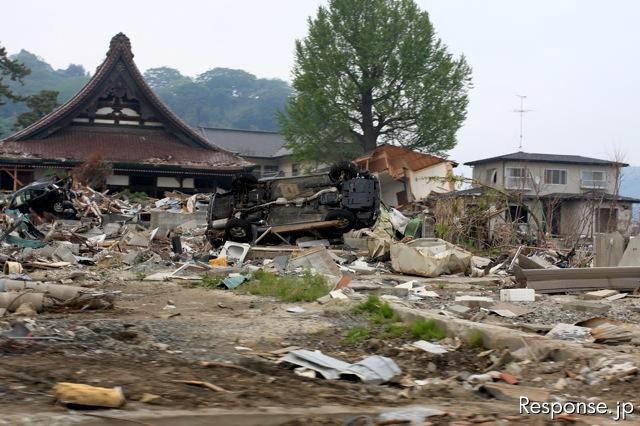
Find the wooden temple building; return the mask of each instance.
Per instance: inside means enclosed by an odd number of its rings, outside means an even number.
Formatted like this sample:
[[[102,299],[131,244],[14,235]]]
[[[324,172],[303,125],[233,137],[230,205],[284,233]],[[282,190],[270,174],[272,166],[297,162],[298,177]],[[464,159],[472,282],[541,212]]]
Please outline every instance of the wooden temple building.
[[[151,195],[159,195],[166,190],[176,190],[188,193],[209,191],[218,186],[227,187],[234,174],[251,169],[252,164],[233,153],[211,143],[169,110],[148,85],[134,62],[130,41],[124,34],[120,33],[112,38],[106,58],[86,85],[68,101],[38,121],[0,142],[0,189],[13,190],[45,176],[61,172],[68,172],[90,158],[98,156],[112,165],[112,173],[107,180],[108,187],[113,190],[145,191]]]

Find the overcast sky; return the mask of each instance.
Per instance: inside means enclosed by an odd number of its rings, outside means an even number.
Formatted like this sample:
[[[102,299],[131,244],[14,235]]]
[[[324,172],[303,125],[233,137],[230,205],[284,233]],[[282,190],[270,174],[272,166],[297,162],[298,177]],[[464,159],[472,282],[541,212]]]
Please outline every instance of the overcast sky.
[[[640,14],[640,0],[417,0],[421,7],[429,12],[437,32],[453,53],[466,55],[473,69],[474,84],[466,123],[459,133],[459,144],[450,154],[453,159],[462,162],[517,151],[519,137],[518,94],[527,95],[525,108],[534,110],[525,116],[524,151],[612,158],[615,151],[623,151],[625,161],[640,165],[640,146],[637,141],[640,110],[637,97],[640,87],[638,80],[640,32],[636,25]],[[168,65],[192,76],[215,67],[241,68],[262,77],[290,78],[294,40],[306,36],[306,20],[323,0],[183,0],[179,1],[153,0],[94,2],[74,0],[70,1],[22,0],[4,4],[0,41],[12,54],[23,48],[40,56],[57,68],[64,68],[70,63],[80,63],[92,72],[103,59],[111,37],[121,31],[130,37],[138,66],[142,69]]]

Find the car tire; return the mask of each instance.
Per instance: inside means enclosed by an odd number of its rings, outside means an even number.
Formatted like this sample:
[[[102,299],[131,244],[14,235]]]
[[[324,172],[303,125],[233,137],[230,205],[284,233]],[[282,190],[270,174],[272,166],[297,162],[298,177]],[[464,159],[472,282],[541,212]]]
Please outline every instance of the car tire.
[[[258,178],[254,174],[248,173],[242,173],[235,176],[232,181],[232,189],[236,190],[246,186],[252,187],[256,186],[258,182]]]
[[[337,182],[342,180],[346,180],[354,178],[358,173],[358,168],[355,164],[348,161],[341,161],[331,166],[329,173],[329,177],[333,182]]]
[[[325,221],[338,220],[342,220],[343,224],[337,225],[334,229],[338,230],[344,233],[354,228],[356,224],[356,219],[355,215],[351,212],[347,210],[341,209],[334,210],[330,210],[325,217]]]
[[[252,241],[253,237],[253,233],[252,226],[250,222],[246,220],[237,218],[231,218],[227,223],[225,227],[225,240],[230,241],[241,243],[248,243]]]

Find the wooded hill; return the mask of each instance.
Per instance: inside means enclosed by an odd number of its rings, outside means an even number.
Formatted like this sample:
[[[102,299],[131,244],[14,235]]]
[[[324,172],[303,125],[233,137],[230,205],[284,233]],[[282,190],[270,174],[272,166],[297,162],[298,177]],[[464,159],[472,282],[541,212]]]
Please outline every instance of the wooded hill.
[[[214,68],[199,75],[194,78],[182,75],[177,69],[166,67],[148,69],[143,75],[160,97],[175,113],[192,126],[201,126],[257,130],[278,131],[276,112],[282,108],[291,91],[289,84],[283,80],[258,78],[247,71],[224,68]],[[63,103],[76,93],[89,79],[89,74],[82,65],[71,64],[65,69],[55,69],[41,58],[25,50],[21,50],[18,54],[11,56],[27,66],[32,71],[24,80],[24,85],[8,81],[9,86],[17,93],[24,96],[34,94],[44,90],[54,90],[59,92],[58,102]],[[23,103],[8,103],[0,107],[0,138],[10,134],[17,115],[28,110]]]

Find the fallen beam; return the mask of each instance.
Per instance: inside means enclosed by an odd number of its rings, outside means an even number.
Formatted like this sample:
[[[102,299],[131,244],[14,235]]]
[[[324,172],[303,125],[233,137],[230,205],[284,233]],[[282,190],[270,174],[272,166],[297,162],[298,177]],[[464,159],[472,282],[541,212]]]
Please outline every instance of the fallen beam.
[[[541,269],[522,270],[528,288],[534,289],[540,293],[582,292],[603,289],[612,289],[622,291],[632,291],[640,287],[640,267],[609,267]]]

